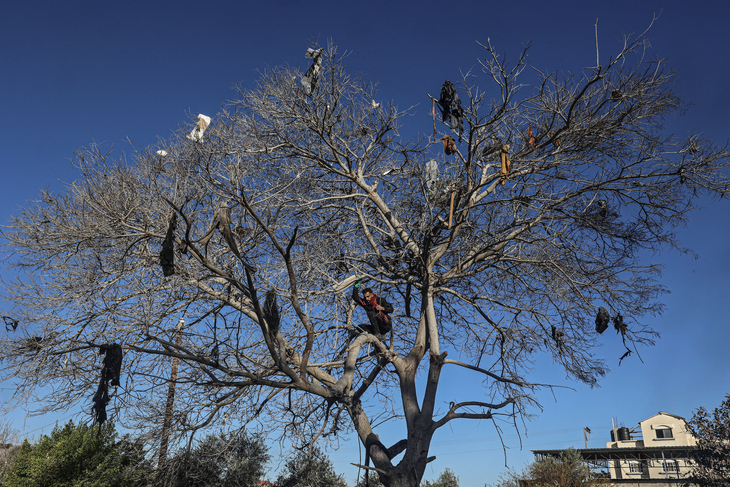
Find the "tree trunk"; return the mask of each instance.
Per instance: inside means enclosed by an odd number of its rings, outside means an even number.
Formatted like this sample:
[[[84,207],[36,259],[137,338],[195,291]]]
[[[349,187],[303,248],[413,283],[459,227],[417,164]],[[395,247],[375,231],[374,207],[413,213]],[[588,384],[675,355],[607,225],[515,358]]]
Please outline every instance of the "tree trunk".
[[[169,431],[173,413],[174,405],[175,386],[177,378],[178,372],[179,361],[178,357],[174,357],[172,363],[172,367],[165,412],[161,437],[160,452],[159,450],[157,473],[155,483],[156,486],[161,486],[167,455],[169,436]],[[184,322],[181,317],[176,329],[175,344],[178,347],[182,341],[182,326]]]

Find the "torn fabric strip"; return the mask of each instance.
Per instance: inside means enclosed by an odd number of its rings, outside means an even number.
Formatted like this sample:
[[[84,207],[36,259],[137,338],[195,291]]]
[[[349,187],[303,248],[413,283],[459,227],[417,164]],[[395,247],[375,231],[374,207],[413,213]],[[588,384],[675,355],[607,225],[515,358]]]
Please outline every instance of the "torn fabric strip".
[[[101,378],[99,386],[93,398],[93,411],[95,422],[101,425],[107,418],[106,407],[110,401],[109,392],[109,385],[114,386],[120,386],[121,367],[123,356],[122,346],[118,344],[105,344],[100,346],[99,355],[105,355],[101,372]]]
[[[204,133],[210,124],[212,118],[202,114],[198,114],[198,121],[196,125],[192,131],[187,137],[187,138],[196,142],[202,141]]]
[[[450,136],[444,136],[442,139],[443,148],[446,155],[450,155],[456,152],[457,152],[457,147],[456,149],[455,140]]]
[[[175,274],[174,261],[174,232],[176,228],[177,221],[177,217],[176,213],[173,213],[169,221],[168,227],[165,239],[163,240],[162,249],[160,252],[160,264],[162,268],[164,276],[167,277]]]
[[[461,101],[452,83],[448,80],[442,85],[439,103],[442,114],[442,120],[453,130],[458,131],[460,143],[463,130],[463,123],[464,111],[461,105]]]
[[[301,80],[301,83],[306,91],[307,95],[311,95],[316,88],[318,81],[319,73],[321,69],[323,58],[322,59],[323,52],[323,48],[315,50],[309,48],[305,54],[305,58],[312,59],[313,63]]]
[[[501,184],[505,184],[508,176],[509,176],[511,163],[509,157],[509,152],[510,148],[509,144],[503,144],[501,148]]]

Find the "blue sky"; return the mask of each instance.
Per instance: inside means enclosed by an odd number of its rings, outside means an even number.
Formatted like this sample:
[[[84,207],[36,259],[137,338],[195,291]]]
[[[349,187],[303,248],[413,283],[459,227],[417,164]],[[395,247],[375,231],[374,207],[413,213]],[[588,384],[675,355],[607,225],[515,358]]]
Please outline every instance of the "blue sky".
[[[68,162],[75,150],[94,141],[113,145],[119,156],[129,138],[139,147],[156,143],[199,113],[215,115],[223,102],[234,97],[233,83],[251,86],[263,70],[281,64],[308,67],[304,54],[311,38],[324,45],[329,38],[349,52],[350,71],[379,83],[379,97],[403,108],[414,106],[413,117],[404,122],[404,136],[430,131],[428,93],[438,95],[442,82],[472,68],[481,75],[477,60],[485,51],[474,41],[487,41],[514,60],[525,43],[532,42],[529,61],[542,70],[576,71],[595,64],[594,23],[598,18],[600,54],[605,59],[618,50],[621,33],[644,31],[655,13],[662,13],[650,32],[652,52],[676,68],[675,92],[692,105],[688,113],[667,119],[666,130],[684,136],[695,130],[723,145],[730,136],[730,98],[726,92],[730,76],[727,25],[730,3],[702,1],[436,2],[349,2],[281,0],[268,2],[177,2],[21,1],[5,4],[0,19],[0,85],[2,116],[0,127],[2,182],[0,218],[3,222],[43,188],[59,189],[78,177]],[[730,390],[728,378],[730,323],[726,309],[730,268],[729,201],[704,199],[688,227],[679,229],[680,241],[699,255],[698,259],[672,252],[644,256],[649,261],[666,264],[662,283],[669,288],[664,316],[646,320],[662,335],[656,347],[640,350],[644,364],[633,355],[619,367],[620,340],[606,332],[605,346],[597,351],[611,363],[612,371],[597,390],[569,382],[549,361],[538,365],[537,378],[576,388],[540,395],[544,410],[525,426],[521,425],[522,451],[515,430],[504,430],[510,466],[519,468],[532,458],[529,449],[582,447],[584,425],[594,431],[589,447],[601,447],[607,442],[612,416],[630,427],[661,410],[687,417],[700,405],[715,407]],[[505,466],[501,444],[491,424],[460,423],[437,434],[431,452],[439,458],[427,469],[426,478],[435,478],[446,466],[455,471],[464,487],[494,482]],[[358,445],[348,441],[331,454],[337,470],[354,482]],[[36,434],[63,415],[28,419],[18,410],[11,415],[17,427]],[[446,372],[443,383],[469,387],[469,377]],[[448,385],[441,390],[444,403],[451,399]],[[2,384],[1,398],[8,398],[10,384]]]

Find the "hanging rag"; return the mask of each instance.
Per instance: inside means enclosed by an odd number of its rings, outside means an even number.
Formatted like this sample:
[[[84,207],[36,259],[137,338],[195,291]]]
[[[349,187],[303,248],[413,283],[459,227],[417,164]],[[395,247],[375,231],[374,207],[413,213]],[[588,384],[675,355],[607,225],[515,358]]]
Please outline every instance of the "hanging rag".
[[[601,334],[608,328],[608,324],[610,320],[610,316],[607,310],[603,307],[599,307],[595,322],[596,326],[596,331]]]
[[[227,203],[224,201],[218,211],[218,218],[219,226],[218,227],[228,245],[236,256],[240,259],[241,255],[238,248],[231,229],[231,210]]]
[[[451,186],[445,181],[440,180],[438,164],[435,160],[431,159],[426,164],[424,177],[426,189],[426,197],[429,203],[435,206],[444,206],[448,204],[449,193],[451,190]]]
[[[511,163],[509,159],[509,152],[510,148],[509,144],[503,144],[501,147],[501,184],[505,184],[505,183],[510,171],[510,167]]]
[[[19,320],[13,318],[9,316],[2,316],[2,320],[4,321],[6,329],[6,331],[10,331],[10,327],[12,327],[13,332],[14,331],[16,330],[19,323]]]
[[[212,118],[202,114],[198,114],[198,121],[196,125],[191,132],[187,137],[189,139],[196,142],[201,142],[203,138],[204,133],[210,124]]]
[[[215,212],[209,228],[205,235],[198,241],[205,247],[205,253],[207,256],[207,246],[216,229],[218,229],[229,247],[234,254],[250,272],[256,272],[255,268],[244,262],[237,246],[231,227],[231,210],[227,202],[223,202],[219,208]]]
[[[457,152],[457,147],[456,149],[455,140],[450,136],[444,136],[442,139],[443,148],[446,155],[450,155],[456,152]]]
[[[355,275],[354,275],[345,279],[338,283],[333,286],[333,290],[336,292],[340,291],[347,288],[348,287],[352,284],[359,280],[361,276]]]
[[[562,353],[564,345],[564,337],[565,335],[563,331],[559,330],[553,325],[551,323],[551,336],[557,346],[560,353]]]
[[[535,145],[536,139],[533,132],[531,128],[531,124],[529,124],[528,127],[528,144],[531,148]]]
[[[263,313],[269,329],[270,336],[274,338],[279,329],[280,321],[280,316],[276,293],[271,289],[266,294],[263,307]]]
[[[427,192],[429,199],[434,199],[437,195],[437,191],[439,187],[439,170],[437,160],[432,159],[427,162],[425,169],[425,183]]]
[[[614,319],[614,327],[618,333],[620,332],[622,336],[625,336],[628,330],[627,326],[623,320],[622,314],[618,314]]]
[[[114,386],[120,386],[121,367],[123,356],[122,347],[118,344],[105,344],[100,346],[99,355],[105,355],[103,360],[100,384],[93,398],[94,404],[92,408],[95,422],[101,425],[107,418],[106,407],[110,401],[109,394],[109,385]]]
[[[175,274],[174,259],[174,232],[176,228],[177,221],[177,217],[176,213],[173,213],[169,221],[168,227],[165,239],[163,240],[162,249],[160,252],[160,264],[162,268],[164,277],[167,277]]]
[[[461,105],[461,101],[452,83],[448,80],[442,85],[439,103],[440,109],[442,113],[442,120],[453,130],[457,131],[459,136],[460,143],[463,131],[463,123],[464,111]]]
[[[348,272],[349,268],[347,263],[346,256],[344,252],[340,252],[337,257],[334,263],[334,269],[339,273],[344,273]]]
[[[432,100],[432,113],[431,113],[433,121],[433,135],[435,139],[437,135],[436,123],[435,112],[435,105],[436,101],[433,97]]]
[[[167,156],[168,154],[168,152],[164,150],[157,150],[156,153],[158,156],[163,157]]]
[[[321,69],[323,58],[323,48],[321,48],[316,50],[309,48],[305,54],[305,58],[314,60],[312,64],[306,73],[301,79],[301,83],[305,89],[307,95],[311,95],[316,88],[318,81],[319,73]]]

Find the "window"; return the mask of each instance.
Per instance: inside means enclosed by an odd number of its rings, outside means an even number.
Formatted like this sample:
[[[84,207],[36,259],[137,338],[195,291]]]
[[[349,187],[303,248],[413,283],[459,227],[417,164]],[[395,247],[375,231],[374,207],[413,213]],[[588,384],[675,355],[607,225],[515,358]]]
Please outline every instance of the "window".
[[[629,473],[637,473],[635,474],[643,473],[643,464],[640,462],[636,461],[632,461],[630,462],[629,463]]]
[[[662,461],[662,473],[678,473],[679,471],[679,466],[677,461],[675,460],[664,460],[666,461]]]
[[[668,427],[660,427],[655,430],[656,432],[656,436],[658,439],[662,439],[673,438],[672,431],[672,429]]]

